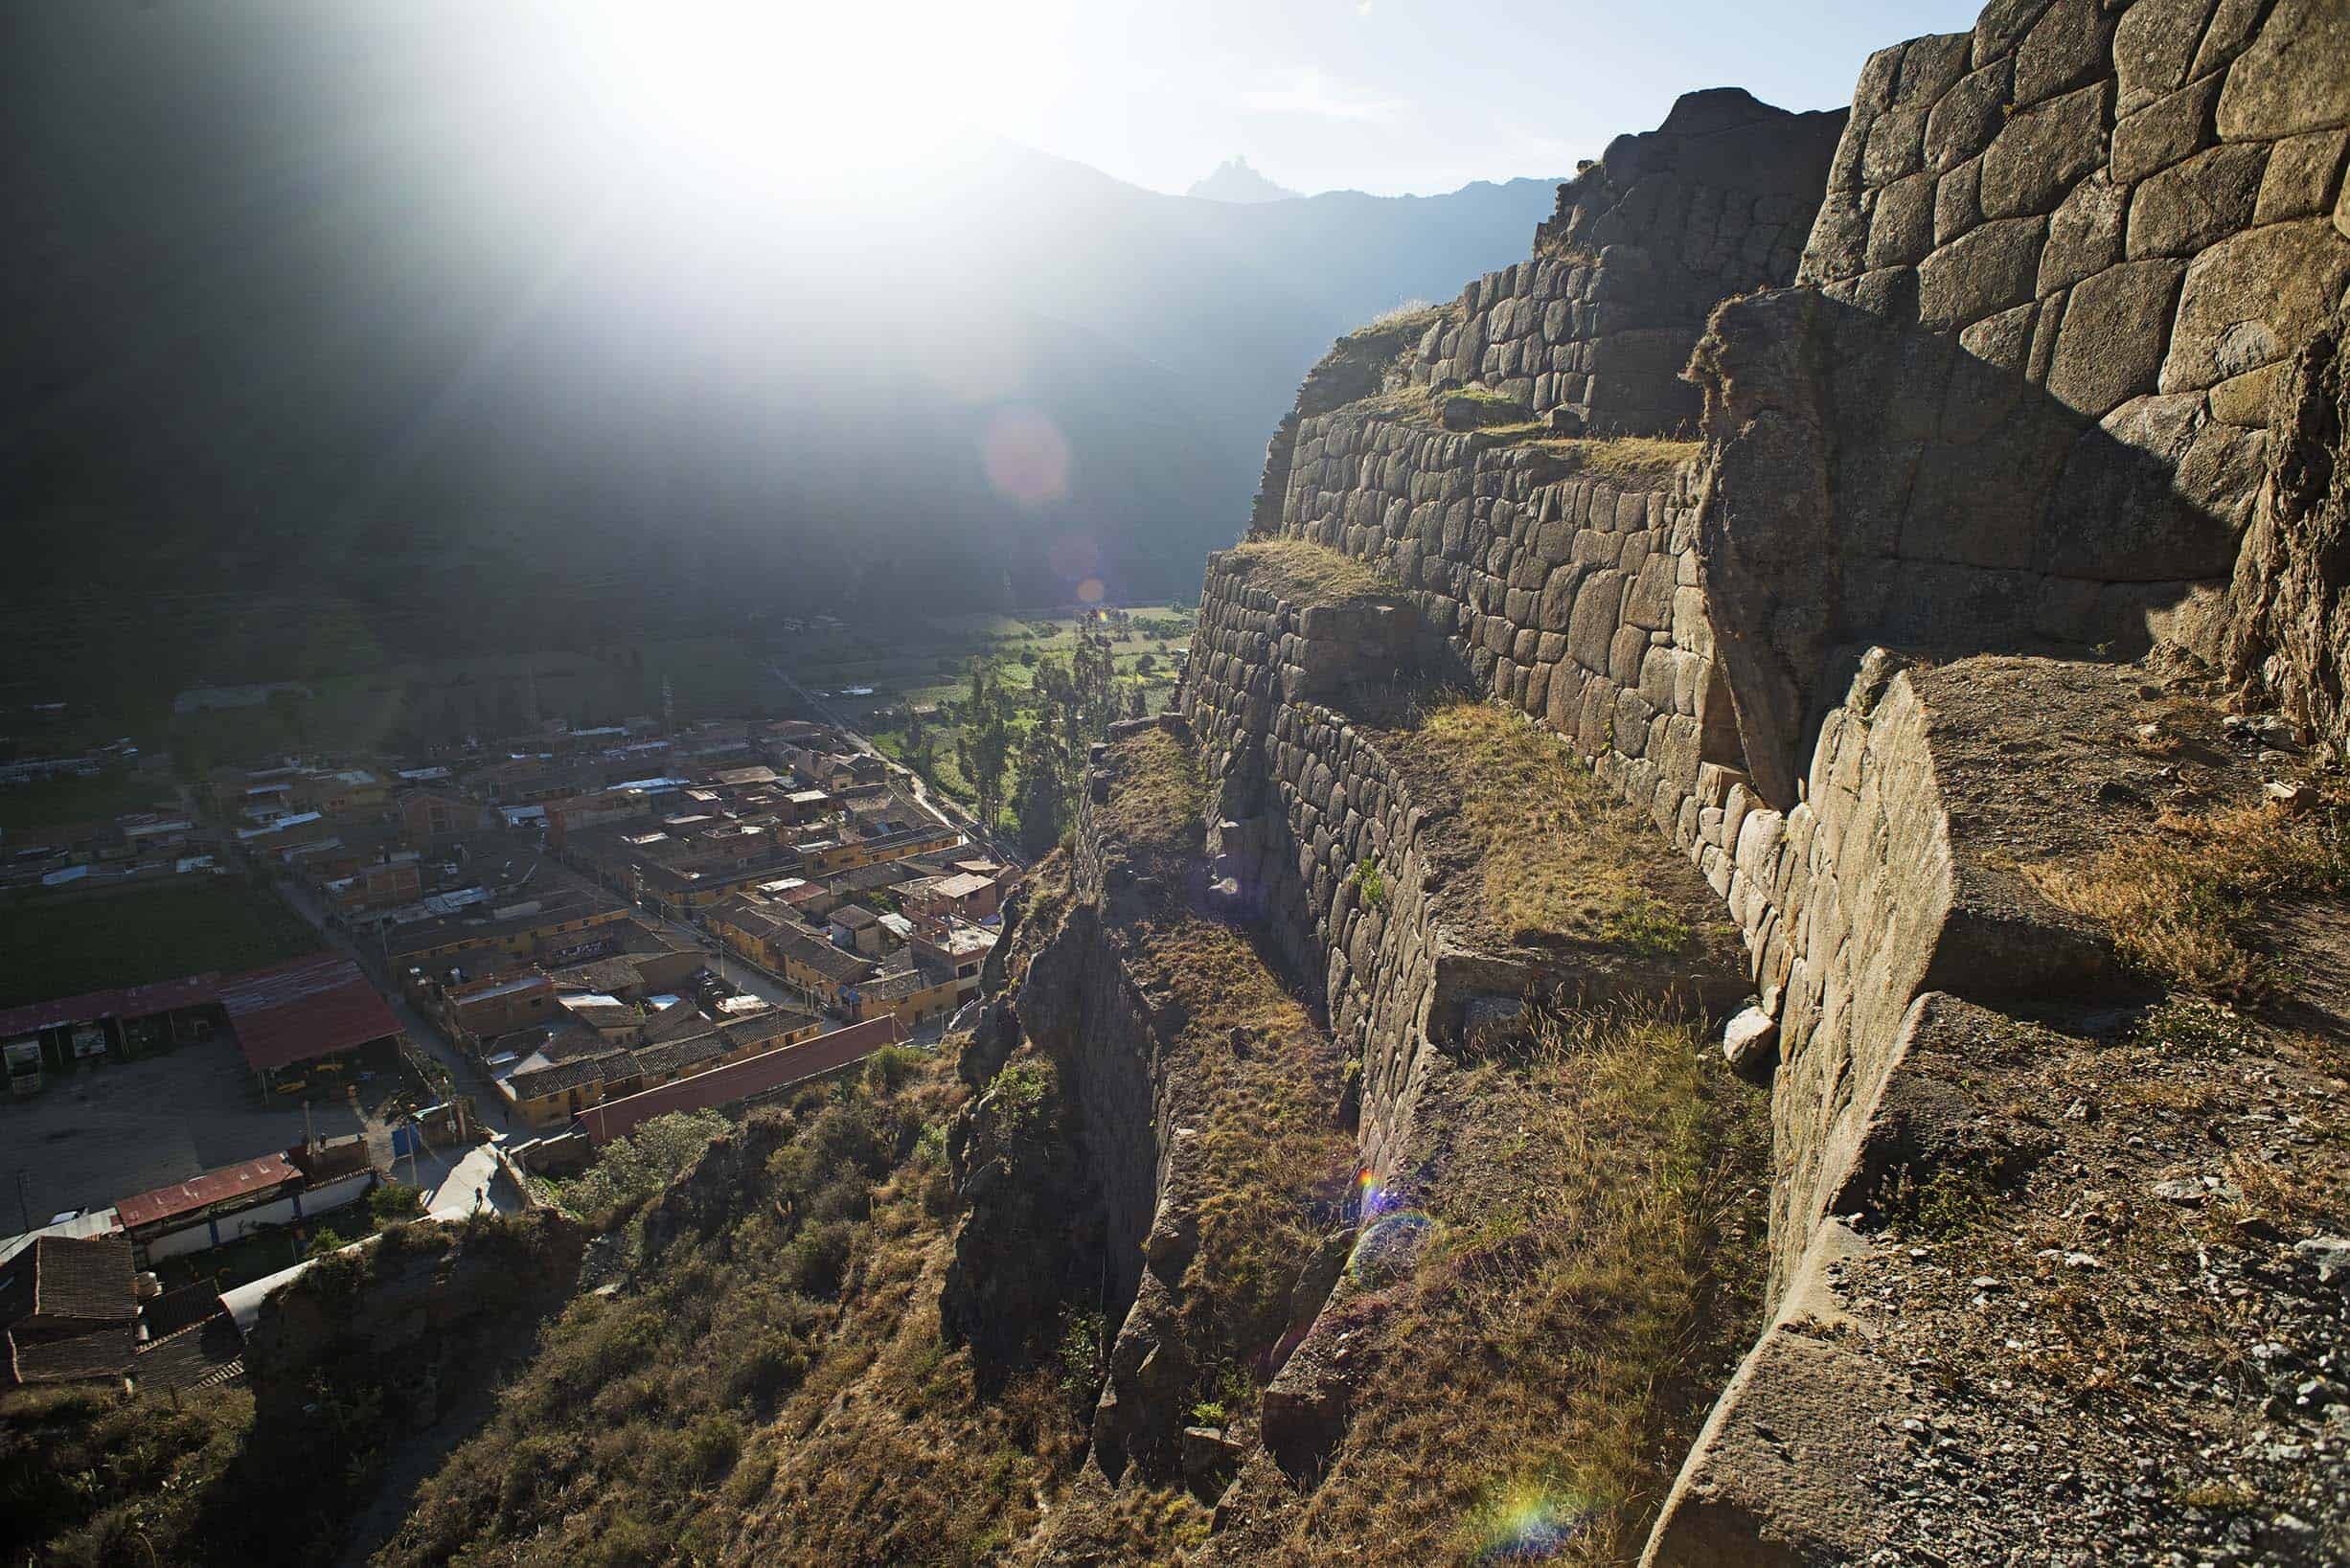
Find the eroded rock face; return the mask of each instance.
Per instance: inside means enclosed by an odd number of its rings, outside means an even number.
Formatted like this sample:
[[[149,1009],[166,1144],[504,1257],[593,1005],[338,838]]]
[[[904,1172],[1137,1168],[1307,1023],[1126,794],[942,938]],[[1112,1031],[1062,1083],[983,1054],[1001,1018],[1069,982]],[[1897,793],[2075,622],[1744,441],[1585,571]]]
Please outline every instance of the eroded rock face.
[[[2271,466],[2231,588],[2228,660],[2231,675],[2327,739],[2341,756],[2350,752],[2350,312],[2343,312],[2295,357],[2281,387]]]

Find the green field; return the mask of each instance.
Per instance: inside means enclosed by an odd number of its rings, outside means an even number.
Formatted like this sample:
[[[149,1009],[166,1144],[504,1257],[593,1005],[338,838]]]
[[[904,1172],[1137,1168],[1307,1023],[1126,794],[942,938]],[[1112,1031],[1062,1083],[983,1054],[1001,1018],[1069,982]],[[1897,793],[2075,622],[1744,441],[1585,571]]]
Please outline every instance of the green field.
[[[967,664],[973,656],[1000,658],[1006,686],[1026,687],[1035,662],[1051,656],[1066,660],[1087,622],[1110,636],[1119,674],[1157,694],[1154,711],[1174,685],[1174,659],[1188,648],[1197,612],[1188,607],[1163,604],[1122,607],[1107,614],[1125,621],[1092,619],[1103,612],[1064,609],[1025,616],[970,615],[782,635],[772,644],[776,663],[812,692],[829,693],[828,705],[854,721],[872,718],[879,728],[890,728],[885,715],[906,706],[953,700],[968,689]],[[872,687],[871,696],[841,695],[854,687]],[[1150,670],[1137,670],[1147,657]]]
[[[257,967],[319,950],[324,944],[312,926],[270,890],[233,875],[179,878],[166,885],[69,899],[49,898],[0,903],[0,1008],[96,990],[177,978],[205,970],[234,971]]]
[[[678,719],[780,715],[789,710],[788,694],[766,673],[758,658],[734,637],[718,637],[620,645],[582,652],[486,655],[387,666],[373,672],[308,680],[311,697],[282,696],[267,704],[174,716],[171,740],[183,764],[196,769],[289,752],[401,753],[474,737],[491,743],[529,729],[533,714],[587,727],[660,713],[667,680]]]
[[[175,787],[170,778],[112,767],[92,778],[65,777],[0,786],[0,833],[34,828],[109,821],[120,814],[146,809],[172,810],[180,807]]]

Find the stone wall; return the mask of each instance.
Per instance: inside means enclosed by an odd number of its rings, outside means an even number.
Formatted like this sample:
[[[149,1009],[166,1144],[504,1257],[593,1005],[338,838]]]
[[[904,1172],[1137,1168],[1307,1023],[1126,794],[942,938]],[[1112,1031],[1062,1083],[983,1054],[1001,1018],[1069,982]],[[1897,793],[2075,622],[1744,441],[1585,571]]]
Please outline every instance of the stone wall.
[[[2272,436],[2271,465],[2229,594],[2227,670],[2260,700],[2270,701],[2332,745],[2338,757],[2350,761],[2350,308],[2301,351],[2284,385]]]
[[[1344,413],[1306,421],[1293,460],[1284,525],[1292,534],[1384,565],[1432,633],[1451,640],[1459,666],[1475,684],[1577,739],[1588,756],[1604,759],[1620,789],[1689,847],[1699,839],[1694,801],[1704,764],[1736,770],[1740,761],[1729,700],[1714,673],[1711,634],[1698,586],[1695,511],[1685,471],[1624,478],[1596,476],[1559,452]]]
[[[1713,446],[1704,482],[1705,586],[1754,774],[1768,798],[1788,806],[1838,648],[1873,641],[1961,651],[2065,644],[2133,654],[2159,641],[2216,655],[2215,602],[2262,485],[2270,403],[2286,359],[2325,323],[2350,282],[2350,216],[2339,206],[2350,129],[2350,14],[2332,0],[2281,0],[2271,8],[2203,0],[1997,0],[1971,33],[1924,37],[1876,54],[1864,69],[1795,288],[1725,306],[1698,357]]]
[[[1693,424],[1700,407],[1695,390],[1677,379],[1714,303],[1732,293],[1792,281],[1845,113],[1792,114],[1760,102],[1739,88],[1684,94],[1657,130],[1620,137],[1560,192],[1556,214],[1538,233],[1536,257],[1471,284],[1452,318],[1427,329],[1409,371],[1418,384],[1482,382],[1541,413],[1563,407],[1593,434],[1663,433]]]

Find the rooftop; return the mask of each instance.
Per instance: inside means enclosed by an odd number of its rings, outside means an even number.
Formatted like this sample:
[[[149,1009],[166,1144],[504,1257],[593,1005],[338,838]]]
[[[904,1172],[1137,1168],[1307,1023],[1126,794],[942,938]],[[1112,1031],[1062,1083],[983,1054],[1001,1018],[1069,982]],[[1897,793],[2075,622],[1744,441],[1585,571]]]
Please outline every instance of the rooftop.
[[[248,1063],[261,1072],[332,1055],[403,1033],[398,1019],[351,959],[326,954],[233,977],[221,985],[220,997]]]
[[[120,1200],[116,1206],[120,1223],[126,1231],[144,1228],[249,1194],[268,1193],[285,1185],[302,1182],[301,1172],[282,1154],[270,1154]]]

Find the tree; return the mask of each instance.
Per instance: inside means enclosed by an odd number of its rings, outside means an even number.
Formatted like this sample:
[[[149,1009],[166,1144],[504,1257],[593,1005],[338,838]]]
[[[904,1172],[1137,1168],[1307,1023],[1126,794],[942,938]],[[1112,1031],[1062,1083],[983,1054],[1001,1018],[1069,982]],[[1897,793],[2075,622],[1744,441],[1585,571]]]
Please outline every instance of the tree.
[[[1059,840],[1068,819],[1071,794],[1062,749],[1054,733],[1053,710],[1046,708],[1023,741],[1019,763],[1020,792],[1015,811],[1022,852],[1033,858],[1048,852]]]
[[[977,797],[980,821],[992,827],[1004,801],[1004,777],[1012,743],[1010,717],[1004,693],[991,663],[973,658],[970,671],[970,696],[957,750],[958,764]]]

